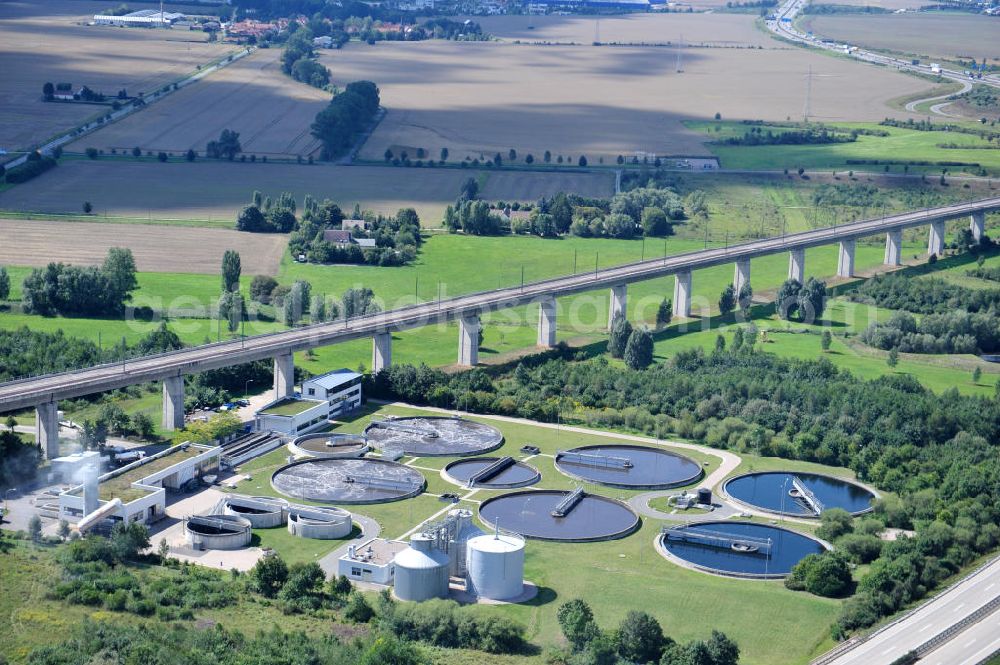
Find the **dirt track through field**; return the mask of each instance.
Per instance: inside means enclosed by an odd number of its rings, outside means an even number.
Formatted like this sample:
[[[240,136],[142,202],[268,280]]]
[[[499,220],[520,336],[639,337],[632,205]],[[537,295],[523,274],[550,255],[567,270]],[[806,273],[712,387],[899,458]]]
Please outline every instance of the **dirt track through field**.
[[[127,247],[133,251],[138,270],[145,272],[172,272],[209,274],[218,272],[225,249],[233,249],[240,252],[243,274],[276,274],[288,238],[283,235],[253,234],[221,229],[189,228],[134,224],[108,224],[98,223],[0,219],[0,244],[4,256],[0,261],[19,265],[40,267],[54,261],[78,265],[101,265],[109,247]]]

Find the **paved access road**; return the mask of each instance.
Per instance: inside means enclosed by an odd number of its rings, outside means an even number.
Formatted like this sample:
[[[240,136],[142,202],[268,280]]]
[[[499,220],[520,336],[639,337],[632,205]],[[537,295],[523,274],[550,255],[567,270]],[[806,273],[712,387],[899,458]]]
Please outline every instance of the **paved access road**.
[[[819,659],[826,665],[887,665],[900,656],[923,645],[1000,595],[1000,557],[986,567],[943,592],[901,619],[876,633],[868,640],[830,660]],[[971,626],[923,658],[921,662],[930,665],[958,665],[972,658],[987,645],[1000,639],[1000,631],[996,630],[1000,613],[996,612]]]
[[[0,384],[0,413],[136,384],[189,374],[389,332],[418,327],[552,298],[621,285],[795,249],[802,249],[970,215],[974,212],[1000,210],[1000,196],[989,199],[891,215],[825,228],[718,248],[685,253],[512,287],[429,302],[358,318],[314,325],[281,332],[185,349],[165,354]]]

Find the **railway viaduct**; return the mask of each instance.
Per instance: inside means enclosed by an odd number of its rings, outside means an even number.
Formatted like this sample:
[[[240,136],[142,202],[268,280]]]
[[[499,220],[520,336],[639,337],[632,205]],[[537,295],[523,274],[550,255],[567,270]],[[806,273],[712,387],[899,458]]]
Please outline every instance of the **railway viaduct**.
[[[0,412],[35,408],[37,440],[49,458],[58,455],[58,401],[151,381],[163,382],[163,427],[171,430],[184,425],[184,375],[262,359],[273,359],[275,398],[291,395],[294,390],[294,352],[364,338],[373,338],[373,372],[390,365],[392,332],[455,320],[459,321],[458,365],[477,365],[480,316],[487,312],[534,303],[539,303],[538,346],[550,347],[556,344],[556,298],[605,288],[610,290],[609,319],[626,310],[628,284],[674,274],[673,314],[677,317],[691,316],[692,271],[726,263],[735,263],[734,286],[737,290],[750,279],[751,258],[785,252],[789,253],[789,278],[805,281],[805,249],[839,243],[838,277],[851,277],[854,271],[855,243],[859,238],[885,234],[885,265],[900,265],[903,229],[929,226],[927,254],[940,255],[944,248],[945,221],[967,217],[975,240],[982,238],[986,213],[1000,210],[1000,197],[862,220],[843,225],[660,258],[543,281],[423,303],[370,315],[212,344],[78,370],[16,380],[0,384]]]

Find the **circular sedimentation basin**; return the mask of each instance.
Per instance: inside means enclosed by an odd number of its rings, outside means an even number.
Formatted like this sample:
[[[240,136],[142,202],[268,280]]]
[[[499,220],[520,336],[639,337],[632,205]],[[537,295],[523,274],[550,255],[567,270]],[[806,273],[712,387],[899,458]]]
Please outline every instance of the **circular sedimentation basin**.
[[[271,484],[278,492],[295,498],[337,504],[368,504],[395,501],[418,495],[423,491],[425,480],[420,472],[398,463],[376,459],[309,459],[282,466],[272,475]]]
[[[735,501],[759,510],[781,515],[805,518],[818,518],[823,509],[840,508],[855,516],[872,510],[872,501],[878,497],[877,493],[855,482],[822,474],[776,471],[747,473],[728,479],[723,485],[723,492]]]
[[[700,479],[703,473],[701,465],[687,457],[664,449],[632,445],[590,445],[559,452],[556,456],[555,463],[557,469],[566,475],[579,480],[601,484],[612,487],[630,489],[664,489],[689,485]]]
[[[584,493],[575,497],[570,496],[578,492],[550,490],[527,490],[504,494],[487,500],[480,505],[479,512],[481,520],[490,528],[500,527],[520,534],[527,538],[542,540],[572,542],[589,542],[609,540],[624,537],[638,529],[641,523],[639,517],[624,503],[607,497]],[[574,503],[564,515],[556,515],[567,501]]]
[[[452,462],[445,466],[442,474],[445,479],[458,485],[490,489],[506,489],[524,487],[537,483],[541,478],[539,471],[526,463],[507,458],[495,457],[480,457],[468,459],[462,459]]]
[[[383,451],[397,451],[409,456],[464,456],[481,455],[497,449],[503,444],[503,437],[499,430],[488,425],[454,417],[421,417],[390,418],[374,421],[366,427],[365,432],[369,444]]]

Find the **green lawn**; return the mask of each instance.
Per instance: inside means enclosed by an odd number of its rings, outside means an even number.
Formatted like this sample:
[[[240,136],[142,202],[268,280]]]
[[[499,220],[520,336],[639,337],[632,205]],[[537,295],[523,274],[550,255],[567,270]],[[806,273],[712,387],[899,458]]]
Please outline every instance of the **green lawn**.
[[[836,127],[886,130],[890,136],[859,136],[856,142],[815,145],[732,146],[710,143],[711,152],[720,158],[723,167],[729,169],[788,169],[793,172],[800,167],[811,170],[882,170],[882,166],[872,165],[848,164],[846,160],[939,161],[974,163],[979,164],[989,172],[995,174],[1000,172],[1000,151],[988,149],[977,149],[991,144],[977,136],[954,132],[934,131],[928,132],[881,126],[874,123],[836,123]],[[741,135],[751,127],[737,122],[687,121],[688,128],[708,134],[714,139],[724,139],[729,136]],[[941,173],[941,166],[910,166],[909,172]],[[972,167],[954,167],[948,167],[951,173],[977,171]],[[938,144],[955,144],[969,148],[941,148]],[[891,172],[903,173],[903,165],[894,165]]]
[[[288,398],[270,406],[260,412],[264,414],[286,416],[294,416],[318,405],[319,402],[312,400],[301,400]]]

